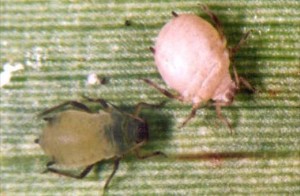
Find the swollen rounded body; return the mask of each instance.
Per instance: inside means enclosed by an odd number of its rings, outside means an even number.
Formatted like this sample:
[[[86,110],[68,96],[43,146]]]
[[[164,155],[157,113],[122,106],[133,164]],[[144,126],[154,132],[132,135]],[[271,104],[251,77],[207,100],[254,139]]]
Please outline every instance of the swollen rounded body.
[[[235,88],[235,84],[232,80],[229,73],[230,58],[229,52],[226,46],[226,39],[220,35],[218,31],[209,23],[196,15],[188,14],[183,14],[175,17],[162,28],[157,38],[154,50],[155,50],[154,54],[155,62],[162,77],[169,87],[175,90],[180,94],[183,101],[190,102],[194,105],[198,105],[211,99],[215,101],[229,102],[231,98],[229,91]]]

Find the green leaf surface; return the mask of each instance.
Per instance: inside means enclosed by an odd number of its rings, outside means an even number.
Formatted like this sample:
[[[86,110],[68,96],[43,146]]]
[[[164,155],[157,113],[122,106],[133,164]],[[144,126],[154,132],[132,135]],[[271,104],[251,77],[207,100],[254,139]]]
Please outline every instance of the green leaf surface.
[[[167,1],[130,0],[126,1],[91,0],[87,1],[71,0],[34,1],[30,0],[2,0],[0,4],[0,70],[3,74],[5,65],[23,65],[24,69],[12,73],[11,81],[1,88],[1,98],[0,112],[1,122],[1,177],[0,195],[101,195],[105,181],[112,171],[112,161],[105,161],[99,165],[84,180],[77,180],[50,174],[42,174],[48,159],[38,145],[33,142],[41,132],[44,122],[36,117],[39,112],[68,100],[81,100],[83,95],[95,98],[101,97],[127,110],[139,102],[157,103],[167,99],[164,96],[139,79],[148,78],[166,87],[155,66],[149,47],[153,45],[160,29],[171,17],[171,10],[180,13],[194,13],[208,20],[210,19],[199,7],[199,3],[208,5],[221,21],[230,46],[234,46],[247,30],[253,30],[247,41],[235,58],[238,73],[249,81],[259,92],[252,95],[242,90],[236,98],[234,104],[223,109],[223,113],[233,125],[235,134],[230,134],[228,127],[224,126],[217,117],[213,108],[207,107],[198,111],[196,117],[185,127],[179,128],[180,123],[186,118],[191,109],[191,105],[169,100],[164,108],[158,111],[145,111],[150,127],[150,140],[143,148],[143,153],[159,150],[167,154],[169,158],[155,157],[140,161],[131,154],[121,161],[120,167],[110,185],[107,195],[219,195],[230,194],[271,195],[300,195],[300,153],[299,149],[300,117],[300,2],[296,0],[257,0]],[[109,80],[104,85],[88,85],[87,78],[91,72]],[[126,19],[131,25],[125,25]]]

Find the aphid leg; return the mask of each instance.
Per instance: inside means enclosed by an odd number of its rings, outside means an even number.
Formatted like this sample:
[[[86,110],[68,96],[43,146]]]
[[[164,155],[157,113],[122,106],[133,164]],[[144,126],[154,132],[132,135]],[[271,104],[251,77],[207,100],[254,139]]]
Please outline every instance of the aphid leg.
[[[155,55],[155,49],[153,47],[149,47],[149,48],[153,55],[154,53]]]
[[[234,62],[233,58],[234,56],[240,48],[245,42],[251,31],[250,29],[247,33],[245,33],[239,42],[235,47],[231,48],[229,48],[230,56],[232,63],[233,71],[237,88],[240,89],[240,82],[247,88],[251,91],[253,92],[257,92],[256,91],[250,84],[247,80],[242,77],[239,77],[235,66],[233,60]]]
[[[109,107],[109,106],[105,100],[100,98],[94,99],[84,96],[82,97],[84,98],[90,102],[96,102],[101,104],[104,109],[110,108]]]
[[[231,134],[233,133],[232,127],[228,120],[222,115],[221,110],[221,106],[225,106],[229,104],[230,103],[217,102],[215,103],[214,103],[216,111],[218,117],[223,123],[229,127]]]
[[[91,110],[85,105],[79,102],[75,101],[67,101],[63,103],[48,109],[39,114],[38,113],[38,117],[40,117],[52,112],[68,105],[72,105],[72,106],[83,110],[87,112],[91,112]]]
[[[74,175],[76,174],[69,173],[62,171],[52,168],[49,167],[55,163],[53,162],[48,162],[47,167],[47,169],[42,173],[50,172],[54,173],[68,177],[76,178],[77,179],[81,179],[85,177],[91,170],[95,164],[90,165],[85,168],[79,175]]]
[[[240,83],[238,82],[240,82],[238,74],[235,66],[234,63],[232,65],[234,76],[237,89],[240,89]]]
[[[200,106],[201,105],[197,104],[193,106],[191,111],[189,115],[188,116],[181,125],[180,128],[184,127],[191,119],[195,117],[197,109],[198,110]]]
[[[178,14],[174,11],[170,12],[172,13],[173,17],[178,17]]]
[[[105,185],[104,186],[104,190],[107,189],[108,186],[112,178],[115,174],[118,169],[121,158],[116,158],[114,161],[114,166],[113,171],[106,181]]]
[[[239,77],[240,82],[249,90],[254,93],[258,91],[253,87],[252,86],[245,78],[241,77]]]
[[[43,119],[44,121],[48,121],[49,122],[53,120],[53,117],[44,117]]]
[[[133,114],[134,117],[138,117],[143,107],[146,108],[144,107],[151,108],[160,108],[164,106],[166,102],[164,101],[158,104],[150,104],[143,102],[138,103],[135,107],[135,110]]]
[[[230,57],[232,61],[234,56],[240,48],[245,42],[251,32],[251,30],[247,31],[249,32],[246,32],[240,40],[238,44],[232,48],[229,48],[230,53]]]
[[[46,164],[47,168],[50,167],[50,166],[55,164],[55,162],[54,161],[50,161]]]
[[[241,83],[249,90],[253,92],[256,92],[256,89],[252,87],[252,86],[245,78],[238,76],[238,74],[235,66],[233,65],[235,64],[232,65],[233,69],[234,75],[237,88],[240,89],[240,83]]]
[[[135,154],[138,159],[144,159],[149,158],[155,156],[161,155],[165,157],[166,157],[168,156],[164,153],[160,151],[155,151],[149,154],[141,155],[139,149],[135,149]]]
[[[209,6],[204,5],[200,5],[200,6],[205,13],[210,17],[214,24],[222,40],[226,39],[225,38],[225,36],[223,28],[221,23],[217,16],[207,7]]]
[[[145,82],[155,88],[163,94],[169,98],[174,99],[176,99],[180,101],[183,101],[182,97],[179,95],[175,95],[164,89],[160,87],[156,84],[150,80],[148,79],[141,79]]]

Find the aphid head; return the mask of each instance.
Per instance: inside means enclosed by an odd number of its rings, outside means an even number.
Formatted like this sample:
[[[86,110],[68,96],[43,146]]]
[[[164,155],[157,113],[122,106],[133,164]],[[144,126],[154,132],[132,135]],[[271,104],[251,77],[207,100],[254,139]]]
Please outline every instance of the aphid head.
[[[149,137],[148,126],[147,122],[145,121],[140,121],[138,124],[138,126],[136,132],[136,142],[139,143],[145,141],[147,141]]]

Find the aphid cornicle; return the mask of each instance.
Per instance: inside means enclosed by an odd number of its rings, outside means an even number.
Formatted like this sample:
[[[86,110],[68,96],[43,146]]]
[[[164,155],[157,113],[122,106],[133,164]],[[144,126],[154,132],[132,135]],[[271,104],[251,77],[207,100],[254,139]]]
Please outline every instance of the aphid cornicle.
[[[164,155],[162,152],[158,151],[145,155],[139,155],[139,148],[147,141],[149,136],[147,122],[138,116],[143,107],[160,107],[163,103],[159,105],[153,105],[142,102],[136,105],[135,113],[131,114],[121,111],[117,108],[108,104],[104,99],[95,99],[85,98],[91,102],[98,102],[104,108],[97,113],[92,113],[90,109],[82,103],[75,101],[68,101],[42,112],[39,116],[47,116],[43,118],[48,122],[41,135],[35,142],[39,144],[47,155],[53,159],[47,165],[45,172],[51,172],[66,176],[80,179],[86,176],[93,167],[97,163],[107,159],[114,159],[114,167],[113,171],[105,183],[104,189],[106,188],[118,168],[119,162],[123,156],[131,151],[135,151],[137,158],[145,158],[157,155]],[[53,167],[55,165],[69,167],[86,167],[78,176],[68,172],[59,170]],[[81,110],[69,109],[56,114],[48,118],[48,114],[61,108],[68,105],[70,105]]]
[[[234,82],[231,78],[229,70],[230,61],[234,55],[238,50],[249,34],[248,31],[235,47],[229,48],[221,25],[216,15],[209,10],[207,6],[202,6],[203,10],[210,16],[213,21],[216,28],[202,18],[192,14],[185,14],[179,15],[172,11],[174,18],[162,28],[156,40],[155,47],[150,49],[153,53],[158,70],[167,85],[178,92],[177,96],[160,87],[156,84],[148,79],[143,80],[151,85],[170,98],[185,102],[190,102],[194,105],[191,112],[182,125],[185,125],[189,120],[195,116],[197,110],[210,100],[212,100],[219,118],[231,128],[230,123],[221,115],[221,106],[226,106],[232,103],[236,92],[239,88],[239,84],[241,83],[251,90],[254,90],[248,82],[237,74],[235,67],[232,64],[235,80]]]

